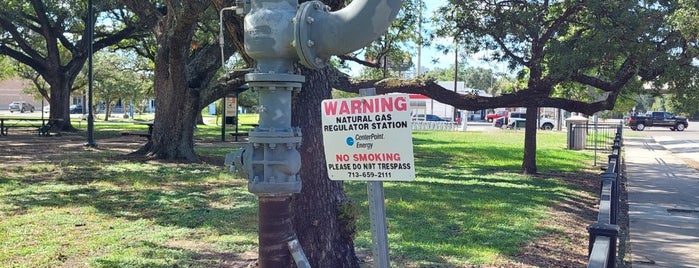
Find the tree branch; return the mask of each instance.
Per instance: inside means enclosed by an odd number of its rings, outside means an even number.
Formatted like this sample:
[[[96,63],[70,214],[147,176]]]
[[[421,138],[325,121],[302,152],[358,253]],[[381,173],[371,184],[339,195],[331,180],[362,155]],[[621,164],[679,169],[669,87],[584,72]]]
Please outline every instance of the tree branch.
[[[4,29],[12,35],[12,40],[17,43],[18,47],[25,53],[23,54],[20,52],[5,45],[0,46],[0,53],[13,57],[18,56],[16,59],[26,65],[31,66],[35,66],[42,65],[42,69],[46,69],[43,65],[43,61],[44,57],[41,55],[30,45],[22,37],[16,26],[12,24],[12,22],[6,20],[0,15],[0,27]]]
[[[420,94],[445,104],[464,110],[479,110],[506,107],[548,107],[559,108],[574,112],[578,112],[586,114],[593,114],[599,111],[612,109],[617,95],[613,91],[605,100],[589,103],[559,98],[551,98],[536,91],[526,90],[494,97],[481,96],[474,94],[462,94],[449,90],[430,80],[415,79],[411,80],[403,80],[391,78],[380,80],[352,80],[347,76],[336,70],[331,81],[332,87],[343,91],[357,93],[363,88],[376,88],[377,94],[397,93]]]
[[[338,55],[337,57],[343,60],[345,60],[355,62],[364,66],[370,67],[373,68],[379,68],[381,67],[379,63],[370,62],[365,60],[362,60],[354,56],[346,55]]]

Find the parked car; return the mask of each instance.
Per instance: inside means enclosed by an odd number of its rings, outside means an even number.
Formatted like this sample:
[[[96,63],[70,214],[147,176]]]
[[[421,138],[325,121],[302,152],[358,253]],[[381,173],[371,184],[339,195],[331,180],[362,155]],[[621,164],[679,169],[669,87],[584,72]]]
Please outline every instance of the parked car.
[[[445,119],[433,114],[416,114],[412,116],[412,120],[415,121],[442,121],[449,122],[449,120]]]
[[[688,126],[688,122],[687,118],[682,117],[678,117],[668,112],[649,112],[644,116],[629,116],[627,120],[627,124],[632,130],[643,131],[647,127],[668,127],[672,131],[684,131]]]
[[[70,113],[73,114],[81,114],[83,113],[83,109],[82,105],[78,104],[76,105],[71,105],[69,108]]]
[[[486,117],[485,116],[487,122],[492,122],[497,119],[499,118],[508,116],[509,112],[505,110],[501,110],[503,111],[498,111],[494,113],[487,114]]]
[[[47,105],[43,107],[43,112],[46,113],[50,113],[50,105]]]
[[[508,119],[506,123],[506,127],[512,129],[523,124],[517,122],[526,122],[526,112],[513,112],[509,114]],[[538,128],[544,130],[552,130],[556,123],[552,120],[541,116],[538,120]]]
[[[11,113],[15,111],[20,111],[18,112],[23,113],[27,111],[32,112],[34,112],[35,109],[33,105],[28,103],[24,101],[13,101],[13,102],[9,104],[9,110]]]

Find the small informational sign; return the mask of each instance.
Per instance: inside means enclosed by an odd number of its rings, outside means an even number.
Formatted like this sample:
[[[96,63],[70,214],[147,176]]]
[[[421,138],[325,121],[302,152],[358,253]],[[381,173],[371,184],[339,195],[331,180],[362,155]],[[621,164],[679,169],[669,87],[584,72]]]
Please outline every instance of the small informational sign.
[[[408,94],[392,94],[379,96],[326,100],[322,102],[323,137],[328,174],[331,180],[393,181],[409,181],[414,180],[415,174],[409,99]]]
[[[230,96],[225,98],[225,106],[226,104],[225,111],[225,116],[229,117],[236,116],[237,116],[237,98],[233,96],[233,97]]]

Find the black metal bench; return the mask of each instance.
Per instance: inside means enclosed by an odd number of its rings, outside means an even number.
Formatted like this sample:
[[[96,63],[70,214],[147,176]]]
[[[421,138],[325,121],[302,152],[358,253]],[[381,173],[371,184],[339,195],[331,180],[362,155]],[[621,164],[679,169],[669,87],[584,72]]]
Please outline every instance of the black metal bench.
[[[121,132],[121,135],[124,136],[135,136],[144,137],[148,139],[150,139],[152,135],[149,133],[130,132]]]
[[[248,137],[249,135],[249,133],[247,132],[230,132],[232,133],[228,133],[235,138],[235,141],[238,141],[239,137]]]
[[[10,128],[14,128],[21,129],[25,130],[29,132],[37,131],[39,136],[50,136],[51,134],[60,135],[60,131],[51,132],[52,128],[55,126],[56,122],[62,121],[62,119],[53,119],[31,118],[0,118],[0,135],[7,136]]]

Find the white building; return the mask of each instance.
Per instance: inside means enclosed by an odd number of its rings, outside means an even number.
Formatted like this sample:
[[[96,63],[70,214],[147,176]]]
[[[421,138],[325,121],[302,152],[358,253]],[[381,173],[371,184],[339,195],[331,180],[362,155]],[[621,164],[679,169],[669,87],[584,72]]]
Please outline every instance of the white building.
[[[457,109],[450,105],[442,103],[420,94],[410,94],[412,114],[433,114],[443,118],[448,119],[453,121],[454,111],[457,110],[458,114],[462,119],[466,117],[469,121],[478,120],[483,120],[485,116],[485,111],[464,111]],[[465,82],[459,80],[456,84],[456,93],[465,94],[476,92],[480,96],[485,96],[489,97],[491,96],[484,91],[465,87]],[[437,84],[448,90],[454,91],[455,81],[438,81]]]

